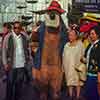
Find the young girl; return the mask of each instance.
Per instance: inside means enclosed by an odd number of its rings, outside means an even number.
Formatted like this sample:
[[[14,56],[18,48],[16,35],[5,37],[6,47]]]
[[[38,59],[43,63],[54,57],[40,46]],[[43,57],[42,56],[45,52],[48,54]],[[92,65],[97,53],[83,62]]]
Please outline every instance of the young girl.
[[[79,76],[76,70],[75,71],[75,67],[79,65],[81,63],[80,60],[83,55],[84,51],[83,49],[83,45],[81,41],[79,40],[78,39],[78,33],[75,29],[71,29],[73,30],[70,30],[68,34],[69,42],[65,44],[67,45],[64,46],[63,59],[63,65],[66,79],[67,87],[68,85],[69,95],[72,100],[73,96],[73,92],[74,88],[72,87],[75,87],[76,91],[76,98],[79,99],[80,95],[81,86],[84,84],[80,82]]]

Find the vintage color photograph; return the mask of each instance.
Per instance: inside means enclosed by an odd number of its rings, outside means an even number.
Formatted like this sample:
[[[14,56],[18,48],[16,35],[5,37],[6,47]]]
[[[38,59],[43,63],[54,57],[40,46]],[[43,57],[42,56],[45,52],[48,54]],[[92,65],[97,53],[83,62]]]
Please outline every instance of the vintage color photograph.
[[[0,0],[0,100],[100,100],[100,0]]]

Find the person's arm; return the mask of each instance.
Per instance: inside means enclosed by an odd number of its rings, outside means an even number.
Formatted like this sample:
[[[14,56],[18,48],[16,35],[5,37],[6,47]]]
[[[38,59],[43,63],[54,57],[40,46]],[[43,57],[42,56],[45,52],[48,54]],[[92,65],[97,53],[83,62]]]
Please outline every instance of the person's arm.
[[[97,84],[98,82],[98,92],[100,96],[100,43],[98,46],[95,54],[96,54],[97,63],[98,71],[97,76],[98,74]]]
[[[65,54],[64,56],[65,52],[65,45],[64,48],[62,55],[62,71],[64,74],[64,58]]]
[[[8,42],[8,38],[9,36],[8,35],[6,36],[5,37],[2,43],[3,43],[2,46],[2,61],[5,71],[8,71],[9,70],[9,66],[7,62],[7,52]]]
[[[98,82],[100,82],[100,45],[98,45],[97,49],[95,54],[96,54],[97,63],[98,71]]]

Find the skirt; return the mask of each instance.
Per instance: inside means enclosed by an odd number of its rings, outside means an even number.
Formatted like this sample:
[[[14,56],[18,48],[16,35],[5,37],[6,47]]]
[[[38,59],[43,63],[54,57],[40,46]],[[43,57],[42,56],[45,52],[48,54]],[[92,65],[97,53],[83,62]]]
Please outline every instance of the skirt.
[[[95,76],[87,76],[87,80],[85,86],[84,93],[85,91],[85,96],[86,100],[99,100],[99,98],[97,86],[97,77]]]

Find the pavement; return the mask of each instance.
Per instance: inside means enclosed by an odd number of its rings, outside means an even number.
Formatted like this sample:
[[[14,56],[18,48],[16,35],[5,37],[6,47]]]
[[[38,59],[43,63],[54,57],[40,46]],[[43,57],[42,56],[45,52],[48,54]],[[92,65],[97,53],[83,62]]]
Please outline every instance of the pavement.
[[[36,91],[31,84],[29,85],[24,85],[23,91],[22,95],[23,94],[21,98],[18,99],[21,100],[39,100],[39,92]],[[6,92],[6,81],[3,79],[5,79],[5,75],[3,71],[1,69],[0,71],[0,100],[5,100]],[[61,94],[61,98],[63,98],[60,100],[69,100],[68,96],[66,96],[67,92],[66,94],[65,89],[63,89]]]

